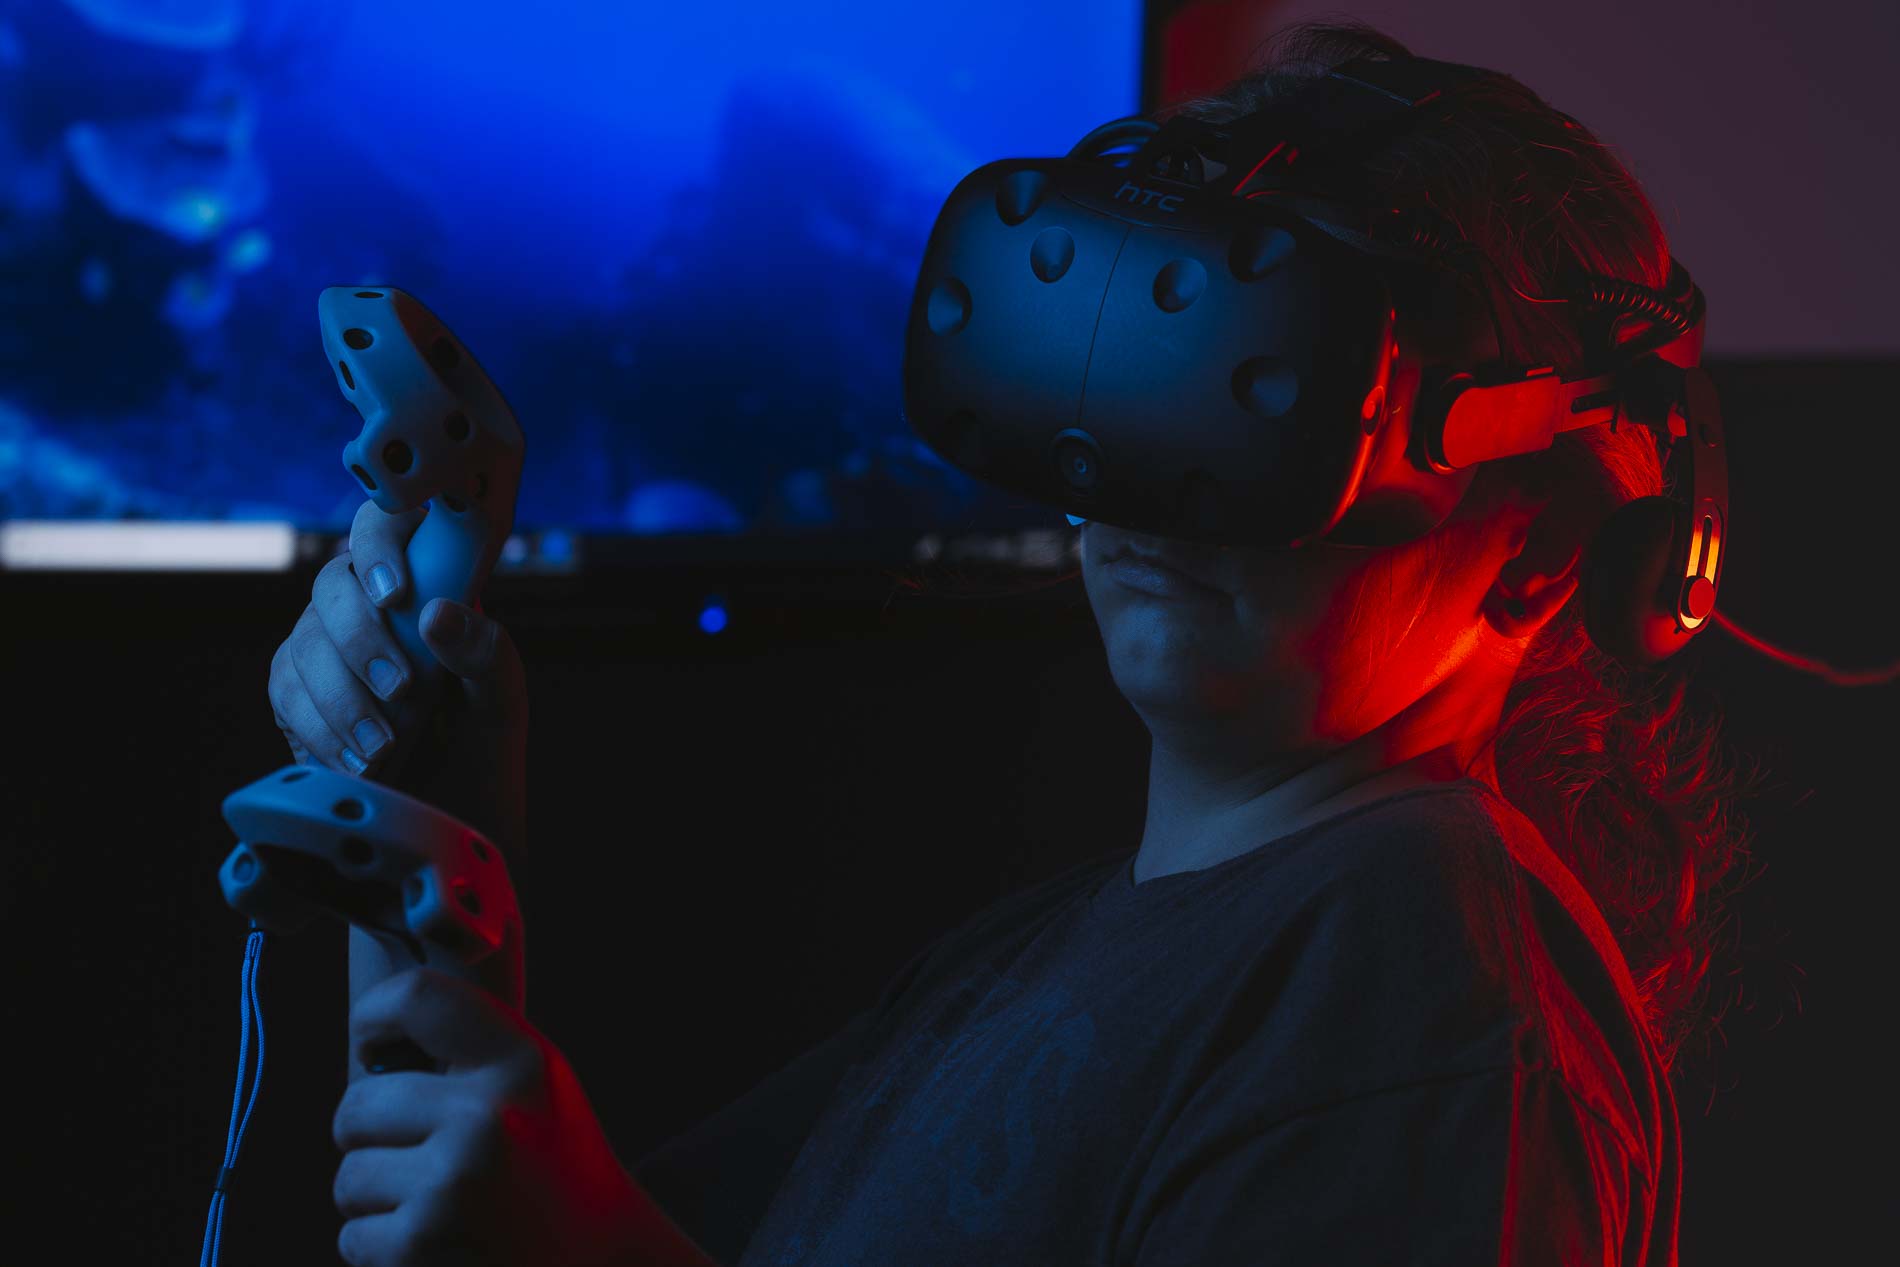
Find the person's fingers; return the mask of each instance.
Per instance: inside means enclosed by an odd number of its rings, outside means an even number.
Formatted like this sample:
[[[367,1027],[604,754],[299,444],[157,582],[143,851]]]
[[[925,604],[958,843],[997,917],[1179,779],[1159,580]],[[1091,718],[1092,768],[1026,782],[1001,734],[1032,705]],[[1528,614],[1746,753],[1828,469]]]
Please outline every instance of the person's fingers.
[[[294,729],[292,723],[281,714],[277,714],[275,720],[289,747],[294,763],[302,765],[321,765],[326,764],[318,759],[303,742]],[[316,717],[312,708],[309,715],[313,722],[320,723],[321,719]]]
[[[325,633],[351,671],[381,699],[388,702],[399,698],[413,680],[413,668],[352,570],[353,555],[346,553],[336,556],[320,570],[313,586],[312,603]]]
[[[332,1120],[332,1137],[337,1149],[347,1152],[359,1148],[393,1148],[419,1144],[445,1124],[458,1093],[450,1079],[434,1073],[407,1071],[368,1076],[350,1083],[340,1099]]]
[[[436,970],[418,967],[397,973],[374,986],[357,999],[349,1013],[350,1041],[357,1060],[367,1068],[373,1049],[391,1040],[408,1038],[446,1068],[520,1064],[539,1052],[538,1044],[521,1017],[477,985]]]
[[[307,697],[335,741],[331,745],[321,732],[302,734],[306,745],[318,753],[335,758],[347,772],[361,777],[387,748],[394,737],[393,728],[366,686],[346,664],[316,615],[313,605],[308,607],[288,641],[291,662]]]
[[[471,710],[489,723],[511,726],[526,724],[528,700],[525,666],[507,629],[478,610],[441,597],[429,601],[421,614],[420,628],[425,642],[447,669],[462,679]]]
[[[337,1253],[349,1267],[408,1267],[425,1260],[419,1256],[426,1251],[418,1232],[420,1215],[413,1201],[396,1210],[347,1219],[339,1230],[337,1240]]]
[[[267,691],[276,724],[283,734],[296,762],[300,764],[324,764],[312,754],[299,729],[321,722],[304,698],[300,680],[295,673],[287,642],[279,645],[271,663]]]
[[[351,528],[349,550],[355,574],[371,603],[379,609],[399,600],[407,592],[410,582],[405,551],[410,539],[428,512],[426,505],[395,515],[385,513],[371,501],[365,501],[355,514]]]
[[[346,1219],[395,1210],[418,1189],[423,1181],[419,1172],[420,1150],[413,1147],[371,1147],[352,1145],[343,1158],[333,1181],[333,1205]]]
[[[355,772],[341,759],[345,746],[312,702],[295,666],[291,641],[287,639],[278,649],[272,661],[268,693],[276,723],[292,749],[293,756],[299,763],[319,765],[346,773]],[[314,622],[315,616],[306,610],[307,617]]]

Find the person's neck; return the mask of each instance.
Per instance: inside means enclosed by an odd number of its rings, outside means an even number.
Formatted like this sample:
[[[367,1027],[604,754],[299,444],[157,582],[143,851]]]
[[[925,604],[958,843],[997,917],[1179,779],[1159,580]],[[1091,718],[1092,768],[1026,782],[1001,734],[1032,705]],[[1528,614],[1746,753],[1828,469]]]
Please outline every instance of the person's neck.
[[[1470,778],[1498,787],[1492,744],[1508,681],[1481,692],[1446,690],[1447,682],[1377,728],[1350,741],[1308,753],[1272,753],[1246,760],[1214,745],[1173,743],[1167,731],[1154,728],[1146,824],[1132,869],[1135,883],[1163,875],[1204,869],[1358,806],[1402,791]]]

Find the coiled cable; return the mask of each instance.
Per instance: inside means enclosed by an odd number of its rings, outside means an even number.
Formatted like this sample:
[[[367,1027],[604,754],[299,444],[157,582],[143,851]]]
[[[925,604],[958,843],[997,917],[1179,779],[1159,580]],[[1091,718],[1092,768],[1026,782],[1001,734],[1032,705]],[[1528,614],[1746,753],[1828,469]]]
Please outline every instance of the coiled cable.
[[[217,1267],[220,1250],[224,1209],[243,1136],[255,1104],[264,1069],[265,1043],[263,1020],[257,997],[257,974],[266,933],[252,920],[246,942],[240,988],[240,1049],[238,1071],[223,1163],[215,1180],[199,1267]],[[244,1095],[244,1076],[249,1057],[252,1024],[256,1029],[256,1062],[248,1099]]]

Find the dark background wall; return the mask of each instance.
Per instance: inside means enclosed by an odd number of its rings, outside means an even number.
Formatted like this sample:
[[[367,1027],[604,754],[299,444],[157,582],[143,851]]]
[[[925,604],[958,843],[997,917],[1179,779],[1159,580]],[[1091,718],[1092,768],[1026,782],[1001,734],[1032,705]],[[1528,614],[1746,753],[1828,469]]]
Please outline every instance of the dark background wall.
[[[496,583],[487,606],[514,631],[531,671],[533,842],[519,876],[530,923],[531,1016],[571,1056],[622,1154],[630,1158],[739,1092],[864,1004],[909,953],[1007,889],[1140,839],[1147,736],[1114,689],[1079,581],[1013,599],[909,598],[867,567],[834,574],[641,575]],[[217,811],[223,795],[287,761],[264,694],[270,657],[308,598],[308,572],[271,579],[0,575],[0,684],[12,732],[0,792],[0,944],[8,979],[0,1014],[10,1053],[6,1227],[64,1237],[84,1261],[185,1262],[195,1255],[231,1102],[243,923],[220,903],[214,872],[233,842]],[[1883,1231],[1891,1199],[1863,1147],[1896,1132],[1878,1041],[1890,995],[1895,687],[1848,691],[1792,674],[1713,634],[1685,656],[1703,699],[1726,709],[1732,740],[1774,771],[1753,815],[1758,879],[1737,899],[1740,957],[1716,967],[1730,1006],[1725,1046],[1678,1084],[1687,1150],[1684,1262],[1840,1261]],[[1890,386],[1899,364],[1719,364],[1731,424],[1737,509],[1724,608],[1743,624],[1855,665],[1893,657],[1886,482],[1900,457]],[[329,1117],[343,1084],[344,958],[340,928],[271,942],[261,978],[270,1059],[228,1221],[226,1262],[333,1262]],[[708,580],[730,593],[734,625],[714,640],[692,628]]]
[[[1596,133],[1630,168],[1652,199],[1665,232],[1710,299],[1709,355],[1727,357],[1882,355],[1900,353],[1900,321],[1891,299],[1900,283],[1900,256],[1888,248],[1886,217],[1864,212],[1900,201],[1900,117],[1890,93],[1893,50],[1900,47],[1900,7],[1883,0],[1830,0],[1794,5],[1772,0],[1155,0],[1167,23],[1152,70],[1161,101],[1209,90],[1244,70],[1263,39],[1288,22],[1351,16],[1395,36],[1417,55],[1506,71]]]

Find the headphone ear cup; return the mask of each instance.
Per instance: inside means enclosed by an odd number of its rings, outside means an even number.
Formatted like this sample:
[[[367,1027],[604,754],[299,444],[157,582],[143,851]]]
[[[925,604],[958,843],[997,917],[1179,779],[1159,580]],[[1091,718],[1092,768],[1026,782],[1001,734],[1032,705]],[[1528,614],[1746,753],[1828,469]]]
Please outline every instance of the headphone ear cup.
[[[1617,508],[1601,525],[1584,559],[1580,587],[1583,591],[1585,625],[1596,646],[1622,663],[1636,667],[1652,666],[1685,646],[1695,632],[1682,629],[1675,615],[1675,581],[1681,570],[1677,538],[1681,530],[1681,505],[1665,496],[1651,496],[1634,500]]]

